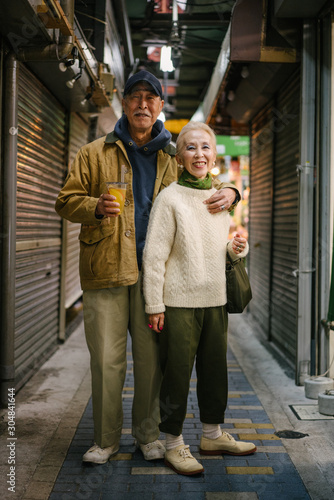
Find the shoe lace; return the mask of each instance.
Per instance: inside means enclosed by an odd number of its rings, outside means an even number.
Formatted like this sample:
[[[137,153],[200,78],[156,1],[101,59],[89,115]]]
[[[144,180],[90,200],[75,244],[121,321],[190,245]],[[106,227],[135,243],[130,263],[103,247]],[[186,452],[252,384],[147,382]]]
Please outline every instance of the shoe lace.
[[[224,432],[222,433],[224,437],[226,437],[230,440],[232,441],[233,439],[233,437],[231,436],[232,435],[226,432]]]
[[[95,444],[88,450],[90,453],[94,453],[95,452],[99,454],[99,455],[103,455],[106,450],[108,451],[110,447],[102,448],[99,445]]]
[[[149,451],[154,447],[156,447],[161,448],[160,444],[157,439],[156,441],[149,443],[146,444],[145,447],[147,451]]]
[[[104,451],[96,444],[95,444],[87,451],[90,453],[96,452],[100,453]]]
[[[192,458],[192,456],[189,449],[189,445],[182,448],[178,451],[178,452],[182,458]]]

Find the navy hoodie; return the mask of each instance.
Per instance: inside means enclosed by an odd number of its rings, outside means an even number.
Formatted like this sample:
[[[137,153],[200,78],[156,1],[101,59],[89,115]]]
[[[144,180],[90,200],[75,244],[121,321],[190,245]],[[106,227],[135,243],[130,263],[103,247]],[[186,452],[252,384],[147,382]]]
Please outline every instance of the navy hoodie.
[[[124,144],[133,170],[133,191],[135,207],[135,228],[136,240],[137,260],[139,269],[141,269],[142,261],[142,256],[145,243],[147,229],[150,212],[152,205],[152,201],[156,176],[157,162],[157,151],[164,148],[170,143],[171,137],[170,132],[165,129],[163,122],[157,120],[153,126],[152,131],[152,140],[148,143],[141,147],[138,147],[131,137],[128,131],[128,120],[125,114],[116,123],[114,132]]]

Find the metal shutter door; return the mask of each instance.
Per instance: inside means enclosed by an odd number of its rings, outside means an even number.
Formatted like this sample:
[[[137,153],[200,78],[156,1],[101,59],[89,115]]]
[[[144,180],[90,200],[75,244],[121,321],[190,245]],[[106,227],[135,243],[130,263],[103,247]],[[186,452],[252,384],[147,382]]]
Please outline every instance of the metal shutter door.
[[[26,67],[21,64],[19,74],[19,95],[18,108],[19,118],[17,180],[17,222],[16,275],[15,338],[15,358],[16,382],[19,387],[31,376],[35,368],[40,365],[45,355],[55,347],[57,341],[59,308],[61,244],[61,221],[53,208],[64,177],[65,131],[65,112],[58,102]]]
[[[69,308],[82,294],[79,276],[79,242],[78,238],[81,226],[80,224],[71,223],[70,221],[64,220],[64,233],[66,230],[66,253],[64,266],[66,266],[65,277],[65,309]],[[71,166],[76,154],[80,148],[82,146],[88,142],[88,124],[77,114],[71,114],[70,136],[69,159],[69,165]]]
[[[298,73],[278,95],[276,105],[276,133],[274,171],[274,198],[273,221],[272,281],[271,307],[271,339],[290,362],[295,363],[297,335],[297,279],[293,275],[293,271],[298,268],[297,260],[298,230],[298,178],[296,167],[299,162],[299,124],[300,102],[300,79]]]
[[[250,249],[248,261],[249,271],[253,294],[249,309],[263,331],[267,336],[269,331],[270,301],[271,242],[272,222],[272,195],[273,173],[272,165],[273,157],[273,132],[271,127],[272,105],[268,105],[256,116],[251,125],[251,149],[250,182],[249,225],[249,237]]]

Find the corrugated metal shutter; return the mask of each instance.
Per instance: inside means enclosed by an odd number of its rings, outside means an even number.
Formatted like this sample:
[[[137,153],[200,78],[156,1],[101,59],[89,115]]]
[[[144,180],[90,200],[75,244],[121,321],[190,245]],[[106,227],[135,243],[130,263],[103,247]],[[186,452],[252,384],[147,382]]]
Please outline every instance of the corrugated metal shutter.
[[[249,237],[250,249],[248,263],[253,296],[249,309],[263,331],[267,336],[269,331],[270,301],[271,246],[272,221],[273,155],[274,134],[271,126],[272,108],[272,102],[256,116],[251,125],[251,135],[250,190],[249,215]]]
[[[81,225],[72,223],[64,220],[64,231],[66,231],[66,253],[64,266],[66,266],[65,277],[65,308],[69,308],[82,294],[79,276],[79,242],[78,238]],[[69,165],[71,166],[76,154],[80,148],[82,146],[88,142],[88,124],[77,114],[71,114],[70,134]]]
[[[273,237],[272,256],[271,324],[271,340],[284,354],[287,359],[294,363],[296,355],[297,329],[297,279],[292,274],[298,267],[297,261],[298,229],[298,178],[295,166],[299,164],[299,146],[300,80],[299,73],[279,92],[273,115],[276,135],[275,140],[274,181]]]
[[[58,102],[26,67],[21,64],[19,74],[19,97],[18,106],[19,120],[17,182],[17,237],[16,260],[15,354],[16,383],[19,388],[32,374],[36,366],[40,365],[43,359],[56,345],[58,331],[61,245],[61,221],[53,208],[64,177],[65,129],[65,112]]]

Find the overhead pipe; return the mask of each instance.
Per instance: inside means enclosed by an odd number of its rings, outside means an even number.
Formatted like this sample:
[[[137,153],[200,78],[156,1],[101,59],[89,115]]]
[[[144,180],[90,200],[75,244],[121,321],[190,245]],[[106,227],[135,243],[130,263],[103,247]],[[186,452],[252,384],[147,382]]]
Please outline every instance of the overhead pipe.
[[[18,60],[23,62],[40,61],[47,61],[60,60],[64,59],[69,55],[70,55],[73,48],[73,37],[66,37],[67,40],[59,44],[50,44],[44,47],[34,47],[21,49],[18,51],[17,58]]]
[[[20,49],[17,54],[17,59],[22,62],[41,61],[47,61],[60,60],[64,59],[71,54],[74,44],[73,36],[68,36],[60,35],[61,43],[52,43],[42,47],[29,47]],[[74,0],[61,0],[60,5],[71,27],[73,28],[74,22]]]
[[[134,59],[132,43],[131,36],[131,31],[125,0],[120,0],[119,13],[121,20],[120,24],[120,28],[123,38],[125,48],[125,52],[124,57],[127,68],[132,68],[134,65]]]
[[[59,2],[62,9],[69,22],[69,23],[73,28],[74,22],[74,12],[75,0],[60,0],[60,2]]]
[[[1,406],[6,407],[8,403],[8,388],[14,388],[15,372],[14,347],[15,325],[15,275],[16,253],[16,188],[18,116],[18,63],[14,54],[10,52],[5,61],[4,90],[3,152],[3,183],[2,234],[1,285],[1,318],[0,341],[1,348],[0,361]]]

